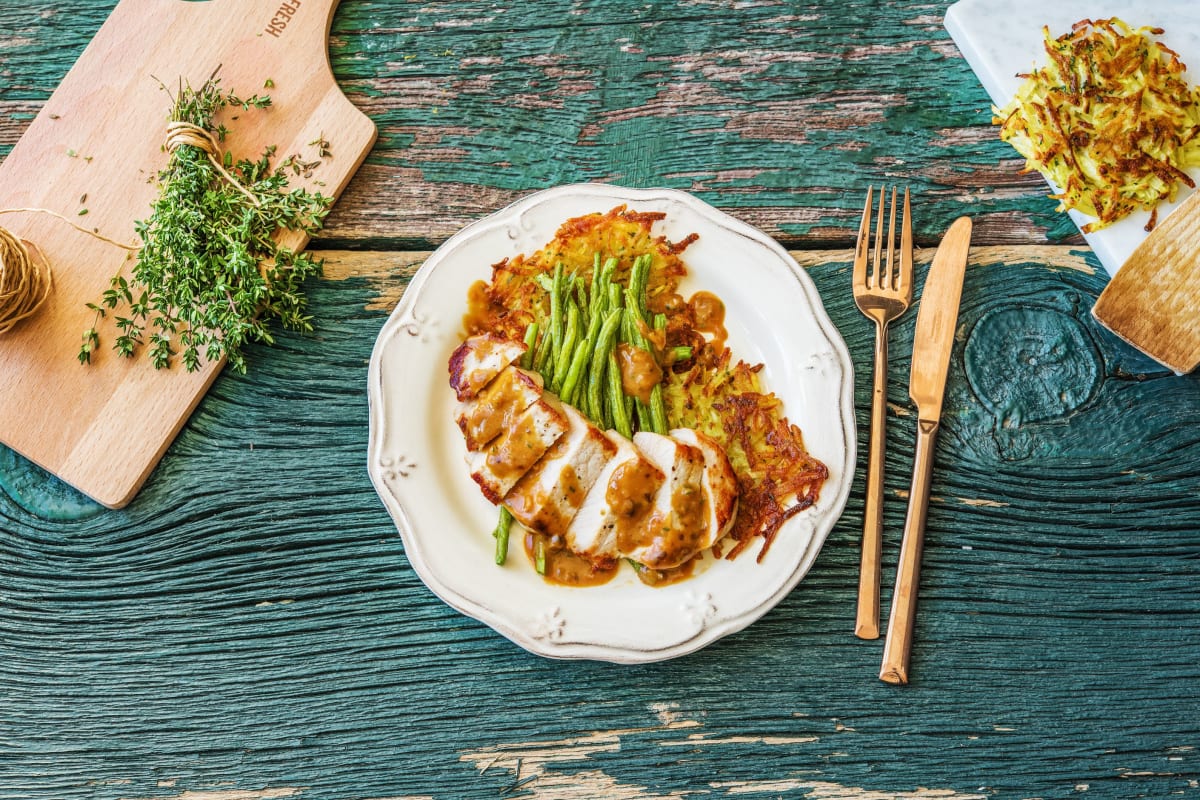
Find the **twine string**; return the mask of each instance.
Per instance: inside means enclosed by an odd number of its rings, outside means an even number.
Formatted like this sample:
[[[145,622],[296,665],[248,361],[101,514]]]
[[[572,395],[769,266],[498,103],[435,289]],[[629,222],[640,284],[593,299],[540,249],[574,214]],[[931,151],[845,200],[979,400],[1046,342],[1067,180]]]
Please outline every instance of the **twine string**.
[[[214,134],[203,127],[184,121],[172,121],[167,126],[164,147],[172,154],[182,145],[189,145],[197,148],[204,152],[213,166],[226,181],[249,199],[256,207],[261,205],[258,198],[225,169],[219,157],[219,145]]]

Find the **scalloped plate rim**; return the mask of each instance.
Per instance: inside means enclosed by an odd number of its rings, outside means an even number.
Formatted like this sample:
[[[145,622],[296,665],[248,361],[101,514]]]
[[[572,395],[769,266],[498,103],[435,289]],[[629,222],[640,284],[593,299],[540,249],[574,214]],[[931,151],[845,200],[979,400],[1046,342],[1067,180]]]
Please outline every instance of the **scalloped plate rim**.
[[[655,662],[683,656],[747,627],[777,605],[806,575],[847,503],[856,457],[856,438],[853,408],[853,365],[844,341],[827,314],[813,280],[773,238],[688,193],[666,188],[638,189],[599,183],[569,184],[530,193],[495,212],[462,228],[433,252],[419,268],[376,339],[368,369],[368,474],[399,532],[407,558],[418,576],[439,599],[466,616],[479,620],[519,646],[541,656],[558,659],[588,659],[630,664]],[[385,430],[382,359],[392,339],[403,332],[430,276],[464,244],[512,225],[527,213],[566,197],[586,197],[609,205],[669,200],[685,205],[709,223],[756,242],[774,253],[791,273],[842,374],[838,394],[843,448],[836,493],[822,515],[815,520],[800,514],[788,521],[808,520],[812,535],[788,576],[750,610],[702,624],[692,636],[658,647],[639,647],[595,641],[556,641],[531,635],[482,598],[469,596],[450,586],[428,563],[423,544],[398,496],[391,490],[380,466]]]

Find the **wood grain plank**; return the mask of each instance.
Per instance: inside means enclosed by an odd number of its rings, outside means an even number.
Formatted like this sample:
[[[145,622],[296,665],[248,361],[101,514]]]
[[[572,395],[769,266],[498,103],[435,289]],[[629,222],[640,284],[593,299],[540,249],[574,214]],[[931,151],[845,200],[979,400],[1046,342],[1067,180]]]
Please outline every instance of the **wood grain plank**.
[[[1021,160],[995,136],[986,95],[940,26],[944,3],[892,2],[882,8],[867,0],[791,9],[768,3],[747,3],[731,16],[721,4],[675,2],[636,6],[617,14],[609,4],[560,1],[505,9],[485,1],[380,4],[344,0],[334,21],[331,56],[335,74],[353,101],[379,125],[381,140],[330,218],[324,241],[333,246],[428,247],[529,191],[581,180],[686,189],[777,237],[791,247],[814,248],[846,245],[853,236],[861,196],[870,182],[901,181],[913,187],[917,241],[931,245],[953,218],[968,210],[976,217],[976,241],[986,244],[1080,242],[1071,221],[1055,211],[1038,176],[1019,174]],[[0,10],[0,42],[4,42],[6,83],[0,88],[0,155],[15,141],[104,15],[105,2],[68,0],[49,12],[30,0],[15,0]]]
[[[852,637],[863,477],[813,569],[795,592],[749,629],[678,661],[637,667],[548,661],[526,654],[489,629],[450,610],[420,584],[366,475],[366,362],[388,306],[424,254],[327,252],[331,278],[312,285],[315,336],[283,335],[278,348],[254,350],[248,376],[223,374],[133,505],[70,521],[45,520],[0,490],[0,682],[4,687],[0,792],[12,797],[213,799],[304,798],[492,797],[523,779],[521,797],[784,797],[830,798],[1147,797],[1194,793],[1200,775],[1195,708],[1200,665],[1200,483],[1193,466],[1200,443],[1200,383],[1158,369],[1096,326],[1086,311],[1103,284],[1103,271],[1087,250],[974,248],[935,470],[912,685],[900,692],[877,681],[880,647]],[[894,328],[884,581],[893,573],[915,422],[904,388],[914,314]],[[849,251],[800,253],[857,364],[868,363],[872,331],[849,297]],[[970,365],[999,336],[993,381]],[[863,445],[870,387],[860,375],[855,400]],[[1020,329],[1004,314],[1029,313]],[[920,281],[932,253],[917,256]]]

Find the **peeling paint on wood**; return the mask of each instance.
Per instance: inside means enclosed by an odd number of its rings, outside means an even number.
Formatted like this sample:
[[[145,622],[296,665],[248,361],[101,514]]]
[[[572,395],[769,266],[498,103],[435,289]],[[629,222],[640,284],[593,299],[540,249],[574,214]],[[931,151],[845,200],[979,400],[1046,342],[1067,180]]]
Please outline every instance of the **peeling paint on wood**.
[[[911,791],[878,791],[826,782],[797,779],[780,780],[750,781],[713,784],[714,788],[724,790],[724,796],[736,796],[746,794],[764,794],[768,793],[787,794],[794,792],[804,792],[803,797],[809,800],[988,800],[990,793],[961,793],[951,790],[919,788]]]
[[[296,797],[302,794],[303,789],[299,787],[277,787],[258,790],[239,790],[235,789],[219,790],[188,790],[176,795],[152,797],[143,800],[276,800],[280,798]]]
[[[0,795],[13,800],[444,800],[509,796],[558,800],[761,797],[830,800],[1200,796],[1196,686],[1200,684],[1200,382],[1171,375],[1096,328],[1088,312],[1106,277],[1037,177],[994,134],[987,97],[939,27],[946,2],[611,2],[572,0],[505,6],[482,0],[342,1],[334,19],[330,63],[352,100],[378,123],[382,137],[322,232],[327,279],[311,282],[314,335],[281,334],[279,348],[252,348],[249,375],[221,374],[134,504],[119,513],[98,508],[9,452],[0,451],[0,683],[3,687]],[[861,461],[848,507],[804,581],[760,622],[686,659],[641,667],[539,660],[447,607],[420,583],[365,473],[366,369],[375,336],[416,269],[449,235],[531,191],[580,179],[684,189],[775,236],[809,272],[853,357],[860,453],[865,446],[873,331],[848,292],[852,246],[866,185],[886,181],[912,186],[918,245],[918,289],[937,240],[955,216],[970,213],[976,226],[934,475],[911,685],[899,691],[878,682],[879,646],[851,635],[863,510]],[[0,158],[9,150],[117,0],[6,0],[0,4]],[[915,424],[906,389],[915,313],[891,329],[883,604],[886,608],[904,516]]]

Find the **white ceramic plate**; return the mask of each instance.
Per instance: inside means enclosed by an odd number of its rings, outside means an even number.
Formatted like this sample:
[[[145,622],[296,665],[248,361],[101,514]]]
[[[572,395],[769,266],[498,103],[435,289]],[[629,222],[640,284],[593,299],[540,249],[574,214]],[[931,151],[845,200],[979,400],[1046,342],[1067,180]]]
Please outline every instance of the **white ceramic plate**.
[[[370,434],[368,471],[379,494],[397,524],[411,565],[430,589],[452,607],[487,624],[522,647],[544,656],[632,663],[661,660],[688,653],[753,622],[789,593],[807,572],[846,502],[855,458],[852,367],[845,345],[827,316],[812,281],[774,240],[683,192],[583,184],[538,192],[460,231],[434,253],[419,270],[377,339],[369,369]],[[607,585],[579,588],[550,585],[534,572],[515,534],[505,567],[493,563],[496,508],[484,499],[466,470],[464,441],[452,418],[454,399],[448,384],[447,360],[460,341],[468,286],[491,275],[491,265],[505,257],[532,253],[551,240],[560,224],[571,217],[608,210],[621,203],[639,211],[667,212],[654,231],[676,241],[695,231],[700,238],[682,254],[690,274],[680,286],[685,296],[702,287],[719,295],[727,305],[728,343],[737,357],[764,364],[765,385],[783,399],[787,416],[802,429],[808,449],[828,466],[829,476],[816,505],[787,521],[762,563],[756,563],[757,544],[734,560],[709,562],[688,581],[660,588],[644,587],[626,564]]]
[[[1042,28],[1047,25],[1054,37],[1066,33],[1077,20],[1119,17],[1132,26],[1156,26],[1165,29],[1159,41],[1178,52],[1183,62],[1189,65],[1188,79],[1195,84],[1200,66],[1200,15],[1193,0],[1061,0],[961,0],[946,10],[945,26],[996,106],[1003,107],[1016,93],[1023,80],[1016,76],[1046,62]],[[1147,234],[1144,228],[1151,214],[1140,210],[1110,226],[1084,236],[1109,274],[1114,276]],[[1181,186],[1174,203],[1160,203],[1157,219],[1164,220],[1193,190]],[[1080,228],[1094,218],[1070,210],[1071,218]],[[1200,183],[1200,166],[1187,171]],[[1011,157],[1020,158],[1014,149]]]

